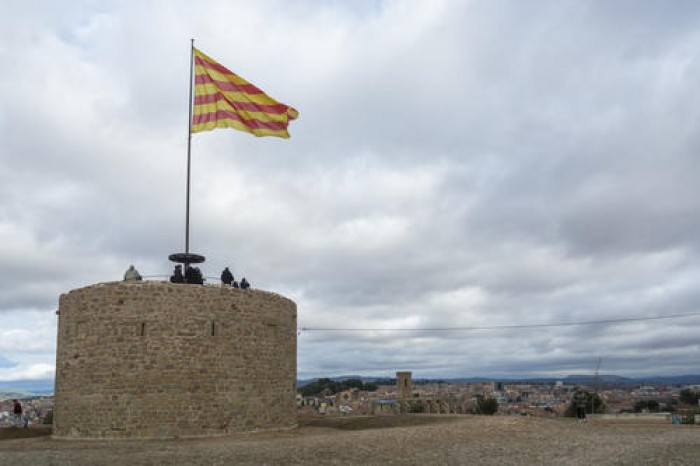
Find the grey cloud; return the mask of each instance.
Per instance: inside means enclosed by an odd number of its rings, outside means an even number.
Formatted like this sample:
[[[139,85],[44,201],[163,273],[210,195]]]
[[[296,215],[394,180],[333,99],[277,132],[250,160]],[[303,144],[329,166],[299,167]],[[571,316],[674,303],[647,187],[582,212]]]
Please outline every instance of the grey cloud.
[[[84,2],[59,9],[42,2],[4,8],[0,21],[16,33],[0,50],[0,57],[17,65],[0,78],[3,112],[0,121],[0,207],[1,311],[13,316],[54,305],[61,292],[98,281],[118,279],[131,262],[148,275],[167,275],[172,268],[166,256],[183,248],[188,42],[192,36],[206,53],[302,113],[291,125],[292,140],[261,139],[226,130],[193,135],[192,249],[208,256],[203,272],[215,278],[225,265],[260,288],[284,293],[297,302],[302,326],[401,328],[553,323],[697,312],[698,242],[698,130],[698,7],[687,1],[670,8],[654,2],[352,2],[230,4],[213,0],[196,9],[185,2],[130,4]],[[387,375],[400,368],[431,376],[520,375],[591,371],[599,354],[612,372],[644,374],[698,372],[691,335],[698,322],[691,318],[639,324],[490,332],[302,332],[299,339],[299,375],[333,375],[362,372]],[[0,355],[15,364],[22,356],[20,349]],[[270,31],[251,44],[249,38],[264,26]]]

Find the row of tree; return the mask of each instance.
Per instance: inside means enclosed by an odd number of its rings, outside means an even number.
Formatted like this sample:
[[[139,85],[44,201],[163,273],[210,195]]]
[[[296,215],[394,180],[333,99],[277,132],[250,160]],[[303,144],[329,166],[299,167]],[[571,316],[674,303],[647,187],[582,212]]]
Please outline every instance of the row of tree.
[[[664,407],[664,412],[675,412],[679,405],[688,405],[694,407],[698,407],[698,400],[700,400],[700,392],[694,392],[689,389],[685,389],[680,392],[679,400],[671,400],[671,404]],[[634,412],[641,412],[645,411],[650,412],[660,412],[662,408],[659,402],[653,399],[641,400],[636,402],[633,408]]]
[[[341,381],[337,381],[327,378],[321,378],[302,387],[298,388],[298,392],[303,396],[329,396],[350,389],[355,388],[359,390],[373,391],[378,388],[377,384],[363,381],[360,379],[348,379]]]
[[[585,396],[585,413],[604,413],[605,405],[597,394],[592,394],[588,392],[584,392]],[[636,402],[632,410],[637,413],[645,411],[650,412],[661,412],[661,405],[657,400],[652,399],[648,400],[641,400]],[[700,399],[700,392],[695,392],[688,389],[685,389],[680,392],[679,400],[681,404],[697,407]],[[564,415],[571,417],[576,417],[576,404],[573,402],[568,405]],[[667,406],[664,411],[672,412],[676,410],[671,406]]]

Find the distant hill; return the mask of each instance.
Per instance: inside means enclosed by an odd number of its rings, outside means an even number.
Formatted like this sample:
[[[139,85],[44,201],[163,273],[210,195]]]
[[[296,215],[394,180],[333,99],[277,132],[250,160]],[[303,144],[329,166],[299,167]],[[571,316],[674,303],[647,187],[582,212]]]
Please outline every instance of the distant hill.
[[[592,385],[597,382],[600,386],[623,386],[647,384],[700,384],[700,375],[664,376],[656,376],[628,378],[611,374],[600,374],[596,380],[594,375],[575,375],[558,378],[488,378],[482,377],[442,378],[428,379],[414,378],[413,382],[417,384],[442,382],[447,383],[484,383],[495,381],[511,384],[553,384],[560,381],[568,385]],[[359,379],[365,382],[371,382],[394,381],[394,377],[369,377],[358,375],[350,375],[346,376],[327,377],[335,381],[343,381],[349,379]],[[311,379],[301,379],[297,381],[297,387],[301,387],[319,379],[313,378]]]
[[[24,399],[28,396],[31,396],[24,392],[8,391],[6,391],[0,390],[0,401],[18,399]]]
[[[494,379],[479,377],[473,377],[471,378],[434,378],[429,379],[421,378],[413,378],[412,381],[415,384],[438,383],[483,383],[490,382],[495,380],[504,381],[504,379]],[[341,382],[350,379],[358,379],[365,382],[384,384],[395,384],[395,377],[370,377],[358,375],[349,375],[347,376],[326,377],[334,381]],[[319,380],[319,378],[314,378],[310,379],[301,379],[297,380],[297,389],[308,384]],[[559,379],[547,379],[547,381],[542,383],[554,383],[554,381]],[[516,383],[521,381],[509,381],[506,383]]]
[[[656,376],[628,378],[614,375],[600,375],[597,382],[604,385],[630,385],[653,384],[700,384],[700,375],[663,376]],[[589,385],[595,383],[595,377],[592,375],[571,375],[564,379],[564,383],[575,384],[585,384]]]
[[[620,376],[601,374],[597,378],[593,375],[570,375],[561,380],[565,383],[572,385],[591,385],[596,383],[604,385],[631,385],[640,384],[637,380]]]
[[[656,384],[660,383],[667,384],[700,384],[700,375],[683,375],[679,376],[651,377],[638,378],[633,379],[641,383],[654,383]]]
[[[54,390],[54,381],[50,379],[43,379],[41,380],[30,380],[10,381],[0,382],[0,399],[17,398],[25,398],[37,395],[46,395],[53,394]]]

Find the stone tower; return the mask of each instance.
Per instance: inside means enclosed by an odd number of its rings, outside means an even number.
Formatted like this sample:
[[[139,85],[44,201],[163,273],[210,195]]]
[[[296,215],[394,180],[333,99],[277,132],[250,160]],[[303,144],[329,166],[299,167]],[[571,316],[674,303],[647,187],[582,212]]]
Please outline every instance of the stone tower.
[[[407,399],[412,398],[412,383],[411,378],[413,372],[407,371],[405,372],[396,372],[397,394],[399,399]]]
[[[103,283],[75,290],[61,296],[59,306],[54,422],[54,436],[71,438],[161,438],[187,436],[204,436],[246,431],[290,428],[296,426],[296,305],[291,300],[270,292],[209,286],[144,281]]]

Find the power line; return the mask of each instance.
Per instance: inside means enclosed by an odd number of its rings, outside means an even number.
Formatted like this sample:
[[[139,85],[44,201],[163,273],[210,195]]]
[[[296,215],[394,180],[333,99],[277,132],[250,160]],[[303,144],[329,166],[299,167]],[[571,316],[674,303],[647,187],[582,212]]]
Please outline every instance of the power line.
[[[412,332],[435,331],[468,331],[483,330],[516,329],[575,326],[607,324],[647,321],[682,318],[700,316],[700,312],[694,313],[678,314],[650,317],[628,318],[597,320],[589,321],[567,322],[536,324],[503,325],[485,326],[451,327],[415,328],[343,328],[321,327],[300,327],[298,331],[339,331],[354,332],[377,331],[399,331]]]

